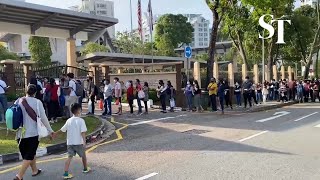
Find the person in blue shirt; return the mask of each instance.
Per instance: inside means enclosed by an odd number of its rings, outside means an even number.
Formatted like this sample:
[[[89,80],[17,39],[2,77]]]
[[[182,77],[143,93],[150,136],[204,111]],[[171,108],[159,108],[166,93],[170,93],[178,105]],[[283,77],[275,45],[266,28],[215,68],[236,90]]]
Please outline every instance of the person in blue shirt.
[[[225,91],[226,93],[225,88],[226,90],[225,86],[226,87],[223,81],[220,81],[218,84],[218,96],[221,108],[222,114],[224,114],[224,103]]]
[[[188,106],[188,112],[192,112],[193,108],[193,102],[194,90],[191,82],[189,81],[187,81],[187,86],[185,88],[184,94],[185,94]]]

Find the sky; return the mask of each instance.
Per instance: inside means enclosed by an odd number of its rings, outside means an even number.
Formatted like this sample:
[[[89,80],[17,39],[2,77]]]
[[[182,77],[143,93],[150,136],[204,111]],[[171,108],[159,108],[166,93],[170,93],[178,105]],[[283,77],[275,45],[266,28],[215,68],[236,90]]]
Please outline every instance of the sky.
[[[180,14],[201,14],[207,19],[209,19],[212,23],[212,16],[211,12],[206,5],[205,0],[152,0],[153,14],[163,14],[167,13]],[[116,26],[116,31],[123,31],[131,29],[130,10],[130,5],[129,0],[110,0],[114,1],[115,7],[115,17],[120,21]],[[33,3],[60,8],[67,9],[68,7],[81,4],[81,0],[25,0],[28,2]],[[132,0],[133,16],[133,29],[137,28],[138,24],[137,19],[137,4],[138,0]],[[142,6],[142,11],[147,13],[148,1],[150,0],[141,0]],[[299,3],[296,3],[297,7]]]

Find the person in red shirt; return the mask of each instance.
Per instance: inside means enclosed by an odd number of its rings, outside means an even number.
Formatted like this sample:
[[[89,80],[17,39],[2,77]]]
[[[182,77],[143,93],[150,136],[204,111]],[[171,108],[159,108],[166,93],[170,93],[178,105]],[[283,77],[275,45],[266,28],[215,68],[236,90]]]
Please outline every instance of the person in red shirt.
[[[54,79],[52,77],[49,82],[50,83],[46,85],[45,96],[50,96],[48,100],[50,102],[46,102],[48,107],[48,119],[49,119],[51,123],[57,122],[58,111],[60,107],[59,102],[60,89],[58,85],[56,84]]]
[[[133,82],[131,81],[130,80],[127,88],[127,100],[129,104],[130,108],[130,114],[133,114],[133,107],[134,93]]]

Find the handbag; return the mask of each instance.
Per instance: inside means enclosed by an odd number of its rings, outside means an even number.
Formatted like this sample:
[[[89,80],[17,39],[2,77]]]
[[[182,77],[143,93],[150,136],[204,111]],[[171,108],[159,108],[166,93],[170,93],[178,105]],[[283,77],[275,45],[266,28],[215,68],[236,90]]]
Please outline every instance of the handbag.
[[[38,100],[37,102],[37,119],[36,117],[37,123],[37,127],[39,138],[43,138],[48,136],[49,134],[49,132],[42,122],[40,117],[39,102]]]
[[[144,91],[140,90],[139,92],[138,90],[138,98],[140,99],[144,99],[145,98],[145,94]]]

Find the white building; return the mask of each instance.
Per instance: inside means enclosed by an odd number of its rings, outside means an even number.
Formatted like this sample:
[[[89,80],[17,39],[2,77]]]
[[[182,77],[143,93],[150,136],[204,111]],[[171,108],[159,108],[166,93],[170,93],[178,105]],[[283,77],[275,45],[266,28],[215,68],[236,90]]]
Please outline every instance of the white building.
[[[315,7],[317,2],[317,0],[301,0],[301,4],[302,6],[305,5],[309,5]]]
[[[101,16],[114,17],[114,3],[113,1],[103,0],[82,0],[82,1],[81,5],[73,6],[68,9],[70,9],[76,11],[88,13]],[[113,26],[107,29],[111,38],[115,38],[115,26]]]
[[[210,38],[210,24],[209,20],[205,19],[201,14],[184,14],[184,16],[188,18],[188,22],[190,22],[194,29],[192,41],[191,46],[196,48],[207,47],[209,46]],[[147,13],[145,13],[143,17],[143,41],[146,42],[151,42],[150,29],[148,22],[149,22]],[[155,30],[157,23],[158,19],[162,16],[160,15],[154,15],[153,20],[154,30],[152,34],[153,42],[154,40],[155,34]],[[134,30],[134,33],[137,34],[137,30]]]

